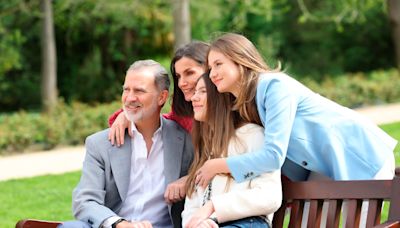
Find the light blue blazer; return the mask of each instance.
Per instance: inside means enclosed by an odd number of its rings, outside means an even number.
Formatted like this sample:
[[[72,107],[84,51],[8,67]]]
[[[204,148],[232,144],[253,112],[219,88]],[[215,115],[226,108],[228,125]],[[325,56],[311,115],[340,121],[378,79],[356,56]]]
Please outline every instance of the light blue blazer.
[[[315,93],[294,79],[284,73],[279,73],[261,73],[257,89],[256,102],[259,115],[265,129],[265,137],[263,149],[227,159],[228,166],[235,180],[240,182],[254,177],[262,173],[280,169],[285,161],[282,172],[290,178],[295,179],[300,169],[291,169],[290,163],[303,170],[302,168],[322,174],[336,180],[347,180],[372,179],[390,156],[394,156],[393,151],[397,142],[369,120],[352,110],[337,104]]]

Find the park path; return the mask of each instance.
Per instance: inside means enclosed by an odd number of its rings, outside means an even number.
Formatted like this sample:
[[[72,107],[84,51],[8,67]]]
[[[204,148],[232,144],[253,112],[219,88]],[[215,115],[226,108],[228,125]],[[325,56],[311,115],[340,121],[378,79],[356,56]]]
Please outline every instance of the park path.
[[[73,171],[77,171],[81,169],[82,163],[84,158],[85,150],[84,146],[78,146],[72,147],[57,148],[53,150],[8,156],[0,157],[0,181],[12,179],[23,178],[49,174],[58,174]],[[361,108],[355,110],[370,119],[377,124],[385,124],[400,121],[400,103],[392,104]]]

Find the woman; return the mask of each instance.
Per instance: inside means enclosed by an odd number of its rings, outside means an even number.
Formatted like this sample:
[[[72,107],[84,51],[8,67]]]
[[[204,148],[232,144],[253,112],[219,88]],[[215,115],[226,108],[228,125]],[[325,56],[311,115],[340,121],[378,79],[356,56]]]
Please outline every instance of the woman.
[[[211,79],[221,93],[226,92],[233,94],[236,98],[234,107],[247,122],[260,118],[265,129],[265,138],[263,148],[253,152],[238,156],[208,161],[198,172],[197,180],[202,186],[206,186],[210,179],[217,173],[230,173],[238,183],[250,179],[262,173],[278,170],[283,166],[282,173],[294,180],[305,180],[308,175],[297,175],[303,171],[308,170],[333,180],[384,179],[392,179],[394,174],[394,158],[393,151],[397,142],[378,127],[355,112],[339,105],[313,92],[294,79],[277,69],[272,70],[267,66],[255,47],[248,39],[241,35],[228,33],[216,39],[211,45],[208,55],[208,63]]]
[[[198,78],[206,71],[206,58],[209,48],[209,44],[202,42],[194,41],[176,50],[176,51],[170,65],[170,68],[174,84],[172,100],[172,112],[162,115],[168,119],[174,120],[189,132],[191,131],[193,116],[193,111],[191,101],[191,97],[193,94]],[[124,143],[124,139],[125,129],[131,126],[125,115],[119,115],[124,111],[121,109],[114,113],[109,119],[110,130],[109,139],[114,146],[114,142],[119,146]],[[131,134],[130,128],[128,133]]]
[[[189,172],[187,184],[187,194],[184,211],[182,213],[182,219],[183,227],[216,226],[215,220],[219,222],[219,227],[270,227],[272,214],[280,207],[282,197],[280,175],[280,170],[263,174],[250,181],[239,183],[235,182],[230,175],[216,175],[206,189],[195,185],[196,171],[209,159],[227,157],[244,153],[246,151],[261,149],[264,137],[262,127],[242,120],[238,112],[232,111],[232,97],[229,93],[219,94],[206,73],[198,81],[195,94],[191,97],[195,121],[192,135],[195,151],[195,157]]]

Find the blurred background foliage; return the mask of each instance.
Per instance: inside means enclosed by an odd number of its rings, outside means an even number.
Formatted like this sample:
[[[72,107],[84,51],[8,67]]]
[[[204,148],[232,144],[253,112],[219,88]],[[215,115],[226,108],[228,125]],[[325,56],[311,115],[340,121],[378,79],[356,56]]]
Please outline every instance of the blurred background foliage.
[[[321,83],[327,78],[332,78],[349,73],[346,77],[353,77],[355,72],[365,72],[395,68],[395,61],[393,45],[385,1],[377,0],[323,2],[315,0],[276,0],[272,1],[266,0],[204,0],[190,2],[192,33],[192,39],[209,41],[221,31],[232,31],[242,33],[255,42],[269,63],[275,65],[278,60],[282,62],[284,69],[298,79],[307,78]],[[154,0],[143,1],[133,0],[59,0],[53,1],[54,21],[58,64],[57,71],[59,96],[67,102],[78,101],[88,103],[113,101],[119,97],[125,71],[134,60],[146,58],[169,59],[173,53],[173,25],[170,1]],[[22,110],[40,109],[40,2],[29,0],[9,0],[0,2],[0,112]]]
[[[0,3],[0,149],[16,150],[25,148],[9,148],[15,145],[28,145],[32,142],[38,142],[49,148],[60,142],[81,143],[88,134],[107,126],[106,118],[117,108],[126,69],[135,60],[149,58],[158,60],[168,69],[174,46],[172,0],[112,0],[52,0],[57,54],[57,82],[58,96],[61,101],[55,112],[55,116],[37,113],[41,107],[40,83],[41,79],[41,18],[40,1],[30,0],[7,0]],[[348,107],[400,101],[400,76],[396,64],[395,52],[386,0],[347,0],[329,1],[307,0],[204,0],[190,2],[191,35],[193,40],[209,41],[222,32],[237,32],[246,36],[256,44],[268,63],[275,67],[281,61],[284,70],[317,92]],[[79,130],[84,132],[68,133],[68,129]],[[6,132],[11,129],[18,134],[13,136]],[[29,129],[16,130],[18,125]],[[104,108],[95,106],[105,103]]]

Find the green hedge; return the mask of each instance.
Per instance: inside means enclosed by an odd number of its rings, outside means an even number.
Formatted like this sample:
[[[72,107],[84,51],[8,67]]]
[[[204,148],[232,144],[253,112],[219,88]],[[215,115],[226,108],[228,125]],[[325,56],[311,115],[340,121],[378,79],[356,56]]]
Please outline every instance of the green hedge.
[[[400,102],[400,78],[399,71],[395,69],[383,71],[375,71],[368,73],[358,73],[342,75],[335,77],[328,77],[320,83],[318,83],[311,79],[304,79],[302,82],[316,92],[347,107],[353,108],[368,105],[374,105],[386,103]]]
[[[87,136],[95,132],[107,127],[107,120],[110,114],[121,107],[120,102],[115,102],[108,104],[92,107],[82,103],[73,103],[68,106],[61,101],[56,110],[51,115],[36,113],[29,113],[22,111],[8,115],[3,115],[0,119],[0,154],[4,154],[14,152],[23,151],[27,149],[33,150],[38,149],[51,149],[58,145],[71,145],[82,144]]]
[[[111,113],[120,108],[120,101],[107,104],[98,105],[94,107],[81,103],[76,102],[68,105],[61,101],[59,105],[53,114],[49,115],[37,113],[28,113],[23,111],[12,114],[8,114],[0,115],[0,155],[19,151],[39,149],[51,149],[58,145],[70,145],[83,144],[85,138],[91,134],[107,127],[108,118]],[[385,103],[400,102],[400,76],[397,70],[393,70],[387,71],[376,71],[366,74],[362,73],[342,75],[324,80],[321,84],[311,80],[302,80],[302,82],[318,93],[348,107],[355,107],[363,105],[371,105]],[[166,105],[162,112],[167,112],[171,106]]]

